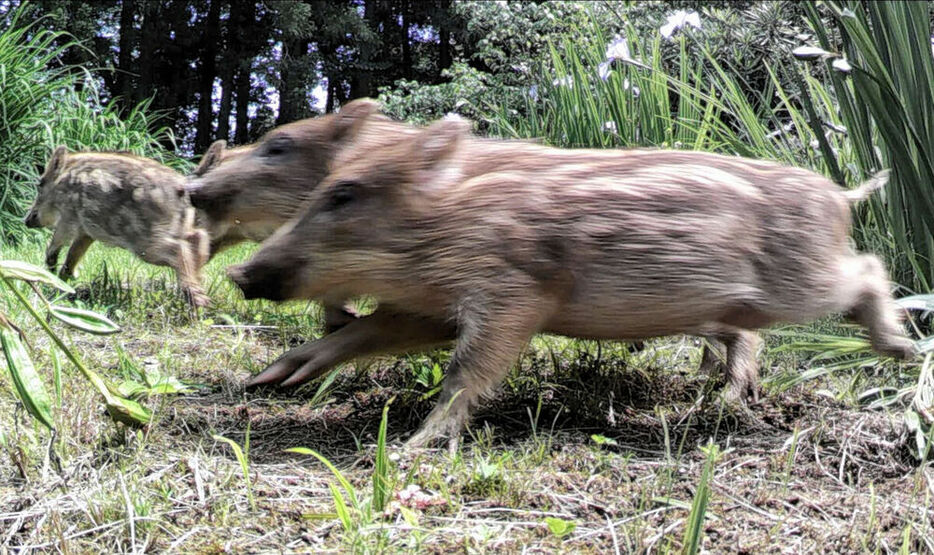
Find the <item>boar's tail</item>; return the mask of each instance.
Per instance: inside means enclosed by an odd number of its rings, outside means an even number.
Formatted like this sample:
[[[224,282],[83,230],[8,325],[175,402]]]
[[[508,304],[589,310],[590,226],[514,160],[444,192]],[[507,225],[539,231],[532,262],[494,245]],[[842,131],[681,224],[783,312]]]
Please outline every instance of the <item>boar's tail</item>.
[[[890,170],[886,169],[878,172],[873,177],[861,184],[858,188],[851,190],[846,190],[843,194],[851,204],[856,204],[864,200],[874,192],[887,184],[890,174]]]

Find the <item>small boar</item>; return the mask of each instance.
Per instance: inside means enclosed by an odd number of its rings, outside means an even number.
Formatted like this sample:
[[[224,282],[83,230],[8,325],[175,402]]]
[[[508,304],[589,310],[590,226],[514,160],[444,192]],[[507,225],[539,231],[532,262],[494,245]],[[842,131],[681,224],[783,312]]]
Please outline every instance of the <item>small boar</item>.
[[[250,261],[227,270],[246,297],[340,299],[366,294],[375,297],[381,306],[421,322],[426,341],[408,338],[413,347],[455,330],[456,344],[438,404],[408,444],[417,446],[439,437],[457,438],[473,407],[500,381],[531,336],[539,331],[596,339],[625,339],[682,334],[715,336],[726,345],[727,393],[736,397],[756,388],[758,336],[753,330],[779,322],[800,323],[841,311],[868,329],[872,347],[880,353],[904,359],[914,353],[913,343],[902,332],[883,265],[875,256],[854,254],[848,244],[851,222],[850,205],[881,184],[882,176],[849,193],[815,173],[770,162],[697,152],[652,150],[568,150],[472,138],[460,121],[441,121],[399,144],[355,153],[317,188],[304,213],[265,242]],[[374,330],[379,322],[362,319],[337,332],[348,345]],[[284,383],[299,381],[310,372],[306,363]],[[302,355],[311,359],[328,352],[311,348]],[[512,158],[506,167],[494,161],[506,153]]]
[[[70,243],[68,253],[59,273],[65,279],[70,278],[83,255],[95,240],[127,249],[147,262],[173,268],[183,289],[192,305],[201,306],[208,304],[208,298],[201,289],[199,273],[208,256],[208,234],[194,226],[195,214],[184,193],[185,176],[155,161],[123,153],[92,152],[70,153],[62,146],[55,150],[40,179],[36,201],[25,218],[27,227],[47,227],[55,229],[46,253],[46,265],[55,272],[60,250]]]

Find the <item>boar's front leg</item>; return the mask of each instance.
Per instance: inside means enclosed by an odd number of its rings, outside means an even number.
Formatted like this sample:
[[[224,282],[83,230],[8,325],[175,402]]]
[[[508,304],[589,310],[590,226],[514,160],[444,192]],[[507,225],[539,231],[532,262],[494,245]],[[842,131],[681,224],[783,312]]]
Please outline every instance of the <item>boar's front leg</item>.
[[[345,326],[317,340],[308,342],[283,354],[262,372],[245,383],[247,387],[274,384],[285,386],[298,385],[318,377],[337,365],[355,358],[387,353],[399,353],[426,348],[447,343],[456,339],[456,330],[452,324],[443,320],[416,316],[397,312],[388,307],[382,307],[373,314],[351,320]]]
[[[80,234],[72,243],[69,249],[64,263],[60,270],[59,275],[62,279],[67,280],[73,277],[76,267],[85,254],[87,250],[95,240],[85,234]]]
[[[527,343],[536,332],[542,320],[540,308],[545,302],[527,300],[511,307],[483,308],[479,310],[460,310],[457,341],[437,403],[417,433],[408,440],[406,448],[422,447],[436,439],[447,438],[449,451],[456,451],[461,433],[469,418],[471,410],[478,404],[482,396],[488,393],[500,383]]]
[[[76,234],[72,227],[64,222],[60,222],[54,232],[45,254],[45,263],[50,272],[55,272],[58,264],[58,259],[61,249],[73,240]]]
[[[326,304],[324,307],[324,325],[326,333],[332,333],[352,322],[360,317],[353,309],[347,306],[339,306]]]

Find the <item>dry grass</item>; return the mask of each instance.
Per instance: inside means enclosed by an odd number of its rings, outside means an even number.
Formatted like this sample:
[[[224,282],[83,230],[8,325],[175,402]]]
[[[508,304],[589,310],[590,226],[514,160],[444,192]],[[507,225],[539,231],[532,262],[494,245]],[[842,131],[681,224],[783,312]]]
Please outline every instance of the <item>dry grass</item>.
[[[78,376],[66,375],[54,446],[62,468],[48,454],[49,437],[17,409],[7,376],[0,377],[0,552],[49,551],[75,552],[450,551],[539,552],[663,552],[680,550],[686,519],[705,458],[698,448],[712,440],[726,450],[715,470],[701,549],[717,552],[934,552],[931,506],[934,470],[912,461],[899,414],[861,411],[832,397],[844,385],[830,376],[783,393],[766,392],[762,402],[745,410],[721,406],[706,378],[694,373],[700,349],[689,339],[660,340],[633,354],[624,345],[571,342],[557,338],[538,338],[500,392],[476,417],[470,437],[455,458],[440,450],[401,454],[391,446],[393,501],[383,515],[356,515],[349,530],[334,516],[333,474],[313,458],[284,452],[301,445],[321,452],[343,472],[363,502],[369,497],[377,428],[383,406],[390,398],[389,441],[395,447],[413,432],[433,401],[420,398],[429,388],[415,382],[413,368],[444,360],[445,354],[379,360],[344,368],[323,404],[310,406],[315,386],[294,393],[242,391],[241,381],[289,345],[314,332],[314,312],[305,305],[254,307],[236,299],[226,285],[217,280],[211,291],[219,305],[194,322],[166,297],[173,288],[108,250],[95,254],[131,268],[135,298],[122,300],[120,288],[94,289],[98,273],[84,282],[86,300],[121,317],[125,331],[112,338],[72,336],[86,360],[118,381],[122,367],[115,343],[138,365],[149,365],[201,386],[194,394],[150,400],[158,420],[144,432],[131,432],[115,426],[101,413],[99,402]],[[228,446],[211,438],[215,433],[245,446],[249,429],[249,477],[256,507],[252,510],[238,461]],[[561,539],[544,523],[548,516],[577,524]],[[773,370],[792,361],[765,359]],[[215,281],[225,260],[209,268]]]

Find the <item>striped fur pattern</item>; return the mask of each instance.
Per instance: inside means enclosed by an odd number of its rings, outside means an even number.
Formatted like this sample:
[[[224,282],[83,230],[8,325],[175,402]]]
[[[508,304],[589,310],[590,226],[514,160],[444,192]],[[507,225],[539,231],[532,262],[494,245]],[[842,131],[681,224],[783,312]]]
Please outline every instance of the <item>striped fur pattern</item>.
[[[653,150],[565,150],[523,143],[471,138],[463,122],[444,120],[395,145],[351,151],[312,196],[305,213],[271,237],[250,261],[228,271],[248,297],[341,299],[364,294],[376,297],[381,307],[430,321],[457,334],[455,348],[439,404],[410,443],[417,446],[440,436],[456,438],[474,405],[497,385],[532,335],[543,331],[584,338],[629,339],[687,333],[717,337],[725,344],[728,397],[743,397],[756,389],[758,338],[754,330],[780,322],[807,322],[830,313],[845,313],[868,328],[873,347],[881,353],[904,358],[914,351],[900,327],[884,269],[877,257],[853,253],[848,244],[851,195],[813,172],[768,162],[697,152]],[[295,382],[308,367],[301,366],[285,383]]]
[[[208,234],[195,226],[195,213],[184,192],[185,177],[177,172],[155,161],[123,153],[91,152],[69,153],[65,147],[59,147],[52,156],[40,181],[37,198],[25,220],[28,226],[54,228],[54,234],[46,252],[46,265],[55,272],[61,249],[70,244],[66,259],[59,272],[63,278],[70,278],[79,262],[94,240],[129,250],[146,262],[173,268],[185,293],[194,305],[203,306],[209,302],[201,287],[200,270],[208,256]]]

